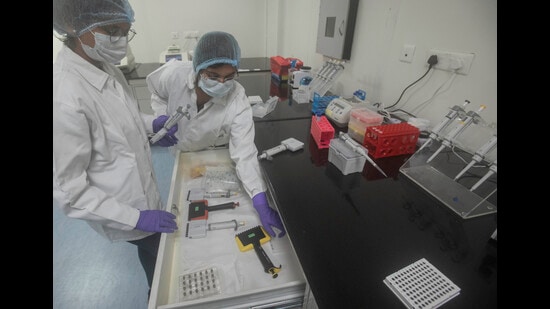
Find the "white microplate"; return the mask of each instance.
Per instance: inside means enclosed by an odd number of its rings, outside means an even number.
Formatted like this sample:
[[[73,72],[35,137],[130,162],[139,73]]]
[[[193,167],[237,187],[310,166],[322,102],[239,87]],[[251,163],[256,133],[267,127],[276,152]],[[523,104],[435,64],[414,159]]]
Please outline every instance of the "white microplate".
[[[451,281],[424,258],[390,275],[383,281],[405,305],[408,308],[437,308],[460,293],[460,288]]]
[[[209,296],[221,293],[221,289],[220,278],[216,267],[211,267],[205,269],[181,275],[178,277],[179,289],[179,301],[185,301]]]

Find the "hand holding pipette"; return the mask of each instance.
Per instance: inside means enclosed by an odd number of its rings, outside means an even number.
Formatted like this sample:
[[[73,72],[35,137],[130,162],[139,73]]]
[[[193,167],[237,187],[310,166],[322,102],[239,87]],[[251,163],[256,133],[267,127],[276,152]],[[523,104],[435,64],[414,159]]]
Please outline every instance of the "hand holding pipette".
[[[164,124],[162,128],[150,139],[150,144],[154,144],[164,137],[173,126],[176,125],[179,120],[184,116],[186,116],[188,120],[190,118],[189,113],[188,111],[190,107],[190,105],[188,104],[185,111],[183,111],[181,106],[179,106],[174,114],[172,114]]]

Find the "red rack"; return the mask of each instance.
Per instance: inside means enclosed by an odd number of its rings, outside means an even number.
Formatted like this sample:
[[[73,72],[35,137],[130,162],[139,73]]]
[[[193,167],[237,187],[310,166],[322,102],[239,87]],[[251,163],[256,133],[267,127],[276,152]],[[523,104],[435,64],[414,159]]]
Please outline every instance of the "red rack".
[[[320,148],[329,148],[330,140],[334,138],[335,131],[333,127],[325,116],[321,116],[317,119],[318,117],[314,115],[312,118],[310,131],[319,149]]]
[[[416,145],[420,132],[418,128],[405,122],[401,123],[367,127],[363,144],[368,149],[368,154],[374,158],[378,158],[394,156],[405,154],[413,154],[416,150]]]

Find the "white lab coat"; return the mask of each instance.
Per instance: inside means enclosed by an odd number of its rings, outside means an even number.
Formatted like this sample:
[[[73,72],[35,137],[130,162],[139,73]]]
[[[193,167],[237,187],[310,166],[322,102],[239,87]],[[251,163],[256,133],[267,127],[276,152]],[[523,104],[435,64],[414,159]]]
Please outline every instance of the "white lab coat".
[[[155,113],[155,117],[162,115],[171,115],[180,105],[185,110],[189,103],[190,120],[184,117],[178,122],[178,130],[175,135],[178,139],[177,148],[184,152],[204,150],[228,145],[230,156],[234,163],[237,175],[241,181],[246,192],[251,198],[258,193],[266,191],[266,186],[263,180],[257,158],[258,151],[254,143],[255,133],[252,110],[248,98],[242,85],[235,81],[235,86],[226,96],[219,98],[212,98],[206,103],[201,111],[197,113],[196,97],[194,82],[196,75],[191,61],[181,61],[171,60],[147,76],[146,80],[149,89],[152,94],[151,105]]]
[[[67,216],[86,220],[93,229],[111,241],[123,241],[140,239],[152,234],[134,229],[139,217],[139,210],[154,209],[163,209],[154,173],[147,132],[152,132],[152,116],[145,116],[146,121],[139,112],[136,101],[131,97],[129,88],[121,71],[112,64],[104,64],[104,71],[100,70],[80,57],[64,45],[53,67],[53,197]]]

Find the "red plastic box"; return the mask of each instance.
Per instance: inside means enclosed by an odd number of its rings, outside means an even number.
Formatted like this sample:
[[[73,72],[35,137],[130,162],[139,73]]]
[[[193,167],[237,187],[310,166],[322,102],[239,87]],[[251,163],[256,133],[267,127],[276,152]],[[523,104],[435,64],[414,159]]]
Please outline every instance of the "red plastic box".
[[[270,56],[270,62],[272,77],[277,79],[282,82],[288,81],[288,71],[290,67],[290,63],[292,60],[296,60],[296,68],[299,69],[303,66],[303,62],[297,58],[284,58],[280,56]]]
[[[368,149],[368,154],[374,158],[378,158],[394,156],[405,154],[413,154],[416,150],[416,145],[420,132],[418,128],[405,122],[401,123],[367,127],[363,144]]]
[[[335,131],[334,129],[328,120],[324,115],[319,117],[319,120],[315,114],[312,118],[310,131],[319,149],[320,148],[329,148],[331,139],[334,138]]]

